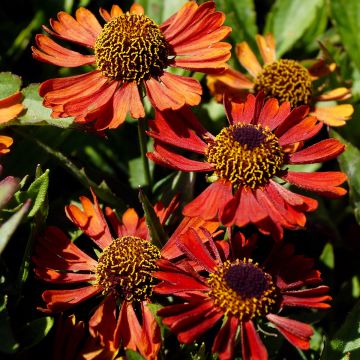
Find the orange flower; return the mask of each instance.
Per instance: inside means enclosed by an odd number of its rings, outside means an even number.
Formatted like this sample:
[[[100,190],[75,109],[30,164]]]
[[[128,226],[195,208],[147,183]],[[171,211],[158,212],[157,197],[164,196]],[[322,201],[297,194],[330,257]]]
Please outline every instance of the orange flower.
[[[301,105],[310,105],[312,114],[329,126],[342,126],[350,119],[354,110],[352,105],[346,104],[331,106],[319,106],[315,102],[345,100],[351,97],[350,90],[344,87],[338,88],[324,93],[313,84],[318,79],[329,74],[335,70],[335,64],[328,65],[321,59],[314,61],[307,69],[297,61],[285,59],[277,59],[275,47],[275,41],[271,33],[265,36],[257,35],[256,40],[263,62],[263,67],[259,62],[255,55],[246,42],[239,43],[236,47],[236,55],[242,66],[247,70],[249,77],[235,70],[230,68],[220,75],[208,76],[207,83],[210,91],[217,101],[221,101],[224,93],[231,97],[239,97],[244,99],[249,92],[263,91],[267,97],[274,97],[281,103],[289,101],[293,107]]]
[[[124,121],[128,112],[134,118],[141,118],[145,116],[144,108],[141,99],[141,90],[145,91],[152,105],[159,110],[178,109],[185,105],[196,105],[201,101],[202,88],[198,81],[190,77],[180,76],[167,71],[167,67],[180,68],[208,73],[218,73],[227,67],[225,63],[230,57],[230,45],[220,41],[228,35],[231,29],[222,25],[225,19],[224,14],[215,10],[215,4],[212,0],[199,5],[192,1],[186,3],[179,11],[159,26],[151,19],[144,14],[144,9],[138,4],[131,5],[130,12],[124,13],[118,5],[113,5],[110,13],[100,7],[100,13],[106,24],[102,27],[93,14],[85,8],[78,8],[75,18],[64,12],[58,13],[58,20],[50,20],[51,29],[43,27],[51,35],[91,49],[94,54],[84,55],[61,46],[46,36],[39,33],[36,37],[37,48],[33,47],[33,57],[41,61],[64,67],[76,67],[86,65],[95,65],[95,70],[79,75],[64,78],[50,79],[41,84],[39,91],[44,98],[44,105],[52,109],[52,116],[56,118],[74,116],[77,123],[90,123],[95,121],[95,129],[117,128]]]
[[[17,92],[12,95],[0,100],[0,125],[8,122],[14,119],[23,111],[24,107],[20,102],[22,98],[22,94],[19,92]],[[0,135],[0,155],[4,155],[10,151],[9,149],[13,142],[13,140],[11,137]]]

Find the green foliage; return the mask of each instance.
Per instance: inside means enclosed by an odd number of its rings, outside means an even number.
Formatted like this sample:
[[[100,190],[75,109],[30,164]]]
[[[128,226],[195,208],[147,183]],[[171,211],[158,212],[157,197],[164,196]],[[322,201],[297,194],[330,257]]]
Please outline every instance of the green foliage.
[[[11,95],[20,90],[21,84],[22,82],[20,77],[9,72],[1,72],[0,75],[0,99],[6,98],[7,97]]]

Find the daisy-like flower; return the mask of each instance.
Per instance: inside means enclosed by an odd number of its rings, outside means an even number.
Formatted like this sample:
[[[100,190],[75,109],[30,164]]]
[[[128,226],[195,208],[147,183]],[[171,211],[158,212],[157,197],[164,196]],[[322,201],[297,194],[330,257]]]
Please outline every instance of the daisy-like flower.
[[[155,121],[151,121],[149,134],[155,139],[154,152],[147,154],[154,162],[177,170],[201,172],[215,172],[207,178],[211,184],[196,198],[184,207],[184,216],[197,216],[207,220],[218,218],[226,226],[236,225],[241,227],[253,222],[264,234],[272,233],[275,238],[283,238],[283,228],[295,230],[304,226],[306,221],[304,213],[316,209],[317,203],[314,199],[291,192],[278,181],[285,181],[304,189],[329,197],[338,197],[345,194],[346,190],[338,186],[346,180],[345,174],[333,171],[316,173],[300,172],[287,169],[287,165],[318,163],[334,158],[344,151],[344,146],[337,139],[326,139],[301,150],[303,142],[315,136],[320,130],[323,124],[313,116],[307,116],[309,107],[301,106],[290,111],[290,103],[284,102],[280,107],[277,100],[269,99],[263,106],[263,95],[254,96],[249,94],[246,103],[226,102],[226,108],[229,126],[223,128],[218,135],[214,136],[205,130],[188,108],[175,112],[157,112]],[[202,155],[204,159],[198,160],[190,159],[176,152],[175,147],[188,150]]]
[[[137,351],[146,359],[156,359],[161,344],[160,331],[155,319],[146,305],[151,301],[152,289],[155,280],[151,273],[157,269],[156,261],[162,256],[162,251],[154,245],[149,240],[149,234],[144,218],[139,218],[134,209],[127,209],[120,222],[110,207],[105,209],[106,216],[112,226],[114,237],[94,194],[94,204],[87,197],[80,197],[82,209],[75,205],[66,206],[66,212],[71,221],[89,237],[100,251],[97,260],[88,255],[75,244],[57,227],[49,227],[38,241],[33,259],[37,277],[47,282],[58,285],[71,285],[70,289],[61,289],[47,290],[41,295],[47,306],[41,311],[47,312],[58,312],[66,310],[90,298],[101,300],[89,322],[89,328],[93,337],[99,337],[102,345],[115,352],[121,343],[124,348]],[[196,222],[186,217],[163,250],[164,255],[172,259],[181,255],[175,248],[176,238],[189,226],[196,226]],[[161,223],[166,221],[177,205],[175,198],[167,208],[158,202],[154,208]],[[198,221],[198,225],[212,232],[216,229],[219,223]],[[142,324],[138,318],[137,311],[141,313]]]
[[[310,325],[279,315],[280,311],[287,307],[300,307],[316,309],[325,309],[329,307],[326,301],[331,300],[327,286],[321,285],[322,280],[319,271],[313,269],[313,260],[295,255],[292,245],[285,245],[277,248],[262,266],[255,262],[252,258],[240,256],[232,259],[223,260],[213,244],[210,252],[204,245],[195,229],[188,229],[181,237],[179,245],[184,253],[197,264],[198,269],[192,268],[190,264],[180,267],[166,259],[158,260],[159,270],[153,275],[163,282],[154,287],[154,292],[164,295],[171,295],[182,299],[178,303],[162,308],[158,312],[164,322],[177,337],[180,342],[190,344],[210,329],[218,328],[212,347],[212,353],[218,353],[221,360],[234,358],[234,347],[238,335],[241,339],[243,360],[257,359],[266,360],[268,356],[267,351],[254,325],[268,321],[292,344],[299,349],[309,349],[309,341],[313,331]],[[216,327],[222,323],[221,328]],[[240,327],[240,335],[237,334]]]
[[[44,105],[52,109],[52,116],[56,118],[74,116],[77,123],[90,123],[95,121],[95,129],[117,128],[124,121],[128,112],[134,118],[144,117],[145,113],[141,98],[142,89],[144,89],[152,105],[159,110],[178,109],[185,105],[196,105],[201,101],[202,88],[197,80],[166,71],[167,67],[179,68],[208,73],[216,73],[226,68],[226,62],[230,57],[230,45],[220,41],[228,35],[231,29],[224,25],[224,14],[215,10],[215,3],[211,1],[199,5],[190,0],[180,10],[159,26],[151,19],[144,14],[144,9],[138,4],[132,5],[129,12],[124,13],[118,5],[113,6],[110,13],[100,8],[100,13],[106,24],[102,27],[93,14],[85,8],[78,8],[75,18],[64,12],[58,13],[58,20],[50,20],[51,29],[44,27],[45,31],[54,37],[87,47],[94,53],[88,56],[66,48],[56,43],[47,36],[40,34],[36,36],[37,48],[33,48],[34,59],[64,67],[77,67],[90,64],[96,68],[86,74],[48,80],[41,84],[39,91],[44,98]]]
[[[246,42],[239,43],[236,47],[236,54],[240,63],[248,71],[248,76],[230,68],[218,76],[208,76],[207,81],[209,89],[218,101],[222,101],[223,94],[233,97],[242,97],[249,92],[255,93],[262,91],[269,97],[274,97],[281,103],[289,101],[292,107],[308,104],[311,108],[311,114],[315,116],[329,126],[342,126],[350,119],[354,110],[352,104],[345,104],[330,106],[320,106],[316,102],[337,101],[347,100],[351,97],[350,89],[342,87],[324,93],[322,84],[318,84],[318,79],[330,74],[336,68],[335,64],[327,65],[324,60],[320,59],[312,61],[308,68],[295,60],[283,59],[277,59],[275,47],[275,41],[271,33],[265,36],[257,35],[256,40],[263,62],[263,67],[259,62],[255,55]]]
[[[0,125],[7,123],[12,120],[13,120],[22,112],[24,108],[21,102],[22,96],[21,92],[17,92],[9,96],[0,100]],[[0,135],[0,155],[4,155],[10,151],[10,147],[13,143],[13,139],[8,136]]]

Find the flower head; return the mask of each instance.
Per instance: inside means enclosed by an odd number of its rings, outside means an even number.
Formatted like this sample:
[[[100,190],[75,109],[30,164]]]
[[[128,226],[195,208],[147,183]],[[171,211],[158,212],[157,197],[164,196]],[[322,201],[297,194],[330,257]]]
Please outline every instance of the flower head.
[[[57,227],[48,227],[38,242],[33,259],[36,265],[35,272],[38,277],[47,282],[59,285],[73,284],[72,289],[46,290],[42,296],[46,304],[45,312],[57,312],[66,310],[92,297],[103,298],[89,321],[90,331],[94,337],[99,337],[102,344],[111,350],[117,350],[121,340],[125,348],[139,351],[144,356],[156,355],[160,347],[160,338],[159,329],[153,316],[146,305],[150,300],[154,280],[151,273],[157,269],[156,262],[160,257],[160,250],[151,243],[144,218],[139,218],[134,209],[127,209],[120,222],[111,208],[106,208],[106,215],[113,229],[110,228],[94,194],[93,193],[94,204],[87,197],[80,197],[82,209],[75,205],[66,206],[66,212],[71,221],[89,237],[101,252],[98,259],[94,259],[79,248]],[[166,208],[159,203],[154,207],[161,222],[165,222],[176,206],[175,200]],[[134,308],[142,312],[142,325],[141,325]],[[136,327],[136,332],[131,328]]]
[[[291,111],[289,102],[285,102],[279,106],[277,100],[271,98],[263,105],[263,95],[259,94],[256,98],[250,94],[245,103],[230,101],[226,102],[226,109],[229,122],[229,126],[223,128],[218,135],[214,136],[205,130],[191,112],[187,108],[175,113],[169,112],[157,112],[155,121],[150,124],[152,129],[149,133],[155,140],[154,152],[148,153],[148,157],[159,164],[179,170],[200,172],[213,171],[213,175],[208,177],[210,184],[198,197],[184,207],[183,214],[187,216],[198,216],[208,220],[218,217],[225,226],[237,225],[241,227],[253,222],[264,233],[271,233],[277,238],[283,238],[283,228],[295,230],[304,226],[306,221],[304,213],[315,210],[318,202],[308,197],[294,193],[282,186],[281,181],[285,181],[304,189],[329,197],[337,197],[345,194],[346,190],[337,186],[346,181],[346,176],[340,172],[331,172],[312,173],[289,170],[286,165],[310,164],[332,159],[344,151],[344,146],[338,140],[332,139],[323,140],[303,149],[303,142],[313,137],[320,131],[322,124],[313,116],[308,116],[308,107],[300,106]],[[203,160],[189,159],[177,153],[173,147],[185,149],[203,155]]]
[[[36,36],[37,48],[33,46],[33,55],[35,59],[59,66],[72,67],[91,65],[96,69],[87,73],[70,77],[46,80],[40,87],[40,95],[44,96],[44,105],[52,109],[52,116],[56,118],[74,116],[77,123],[95,123],[95,129],[117,128],[124,121],[128,112],[134,118],[140,118],[145,116],[144,108],[141,100],[141,92],[143,88],[155,109],[178,109],[185,105],[196,105],[200,102],[202,90],[198,81],[192,78],[176,75],[165,70],[169,67],[180,68],[208,73],[216,73],[226,68],[226,62],[230,56],[230,45],[220,41],[228,35],[231,29],[223,25],[224,14],[215,10],[215,3],[211,1],[198,5],[192,1],[186,3],[180,10],[161,25],[157,25],[154,21],[144,14],[144,9],[138,4],[132,5],[129,12],[124,13],[117,5],[113,6],[110,13],[100,8],[100,14],[106,22],[103,27],[91,12],[83,8],[78,9],[75,18],[64,12],[58,13],[58,20],[51,19],[50,23],[52,30],[44,26],[45,31],[54,37],[87,47],[93,51],[93,55],[84,55],[59,45],[47,36],[40,34]]]
[[[286,307],[328,308],[326,301],[331,300],[327,286],[321,285],[322,280],[318,271],[313,269],[313,260],[295,255],[292,245],[278,245],[262,266],[249,257],[238,256],[233,258],[223,259],[213,243],[210,252],[204,245],[195,229],[189,229],[182,236],[178,246],[187,254],[189,259],[194,260],[198,266],[197,270],[193,269],[189,263],[186,268],[163,259],[158,261],[159,270],[153,275],[163,282],[155,286],[154,292],[164,295],[174,295],[180,299],[176,304],[164,307],[157,313],[163,318],[163,322],[176,334],[179,341],[183,343],[191,343],[206,332],[222,322],[222,327],[217,331],[212,348],[212,353],[218,353],[220,359],[234,358],[234,349],[239,327],[242,345],[242,355],[244,360],[257,358],[268,359],[267,351],[256,329],[254,324],[268,320],[290,343],[301,349],[309,349],[309,342],[314,330],[307,324],[278,315],[279,311]]]
[[[314,61],[307,68],[297,61],[288,59],[278,59],[276,55],[275,42],[273,35],[269,34],[265,36],[257,35],[256,40],[264,64],[261,65],[247,43],[244,42],[237,44],[236,51],[237,58],[241,64],[248,72],[248,76],[230,68],[220,75],[209,75],[207,80],[209,89],[218,101],[222,101],[223,95],[244,98],[248,92],[257,93],[261,91],[269,98],[274,97],[281,103],[290,102],[291,106],[310,105],[311,113],[326,124],[332,126],[342,126],[350,118],[353,112],[353,107],[349,104],[344,104],[332,106],[318,106],[315,102],[322,101],[346,100],[351,96],[349,89],[342,87],[323,93],[323,86],[318,88],[315,82],[335,70],[335,64],[327,64],[321,59]]]

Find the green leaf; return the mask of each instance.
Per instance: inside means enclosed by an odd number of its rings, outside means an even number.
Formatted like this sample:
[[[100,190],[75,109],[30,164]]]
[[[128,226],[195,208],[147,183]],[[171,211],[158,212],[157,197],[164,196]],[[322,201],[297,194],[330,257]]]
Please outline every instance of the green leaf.
[[[360,71],[360,2],[357,0],[330,0],[331,9],[331,13],[337,29],[340,35],[342,41],[349,55],[356,66]]]
[[[152,241],[154,245],[161,249],[165,244],[168,238],[160,222],[158,217],[144,192],[140,188],[139,193],[139,199],[142,205],[144,211],[146,224],[149,230],[150,236]]]
[[[321,360],[328,360],[351,359],[356,359],[360,358],[360,301],[354,307],[351,312],[347,317],[345,321],[341,327],[331,340],[328,340],[325,344],[324,349],[322,353]]]
[[[138,352],[131,350],[126,350],[126,359],[131,360],[144,360],[144,359]]]
[[[0,181],[0,209],[4,208],[4,207],[10,200],[15,193],[19,188],[20,187],[19,180],[14,177],[10,176],[9,176],[4,179]]]
[[[0,75],[0,99],[6,98],[7,97],[11,95],[20,90],[21,84],[22,82],[20,77],[9,72],[1,72]]]
[[[337,139],[346,145],[346,151],[339,156],[338,159],[340,166],[341,170],[347,175],[349,184],[350,192],[350,200],[353,207],[356,220],[360,225],[360,150],[349,142],[344,139],[335,131],[331,129],[330,135]]]
[[[159,0],[140,0],[136,2],[143,6],[145,11],[145,14],[159,24],[160,24],[180,9],[188,0],[165,0],[167,1]]]
[[[17,350],[19,346],[13,335],[13,333],[11,325],[10,318],[7,311],[7,297],[5,294],[0,300],[0,340],[1,338],[0,345],[0,353],[10,354],[14,354]]]
[[[255,36],[259,32],[256,23],[256,15],[255,8],[253,0],[219,0],[216,2],[217,6],[217,10],[222,11],[226,14],[225,24],[232,28],[231,36],[234,44],[243,41],[247,41],[252,48],[256,48]]]
[[[320,261],[330,269],[334,269],[335,262],[334,249],[332,244],[331,243],[327,243],[324,247],[324,248],[320,256]]]
[[[0,254],[2,253],[11,237],[29,209],[31,202],[29,199],[21,208],[4,223],[2,225],[0,228]]]
[[[26,191],[17,192],[16,197],[19,202],[23,202],[27,199],[32,199],[32,206],[28,216],[30,218],[36,215],[43,205],[46,200],[49,183],[49,168],[42,175],[36,178]]]
[[[47,124],[63,128],[68,128],[73,122],[73,118],[55,119],[51,117],[51,110],[47,108],[42,105],[43,100],[38,93],[39,84],[31,84],[22,90],[24,97],[23,105],[25,106],[26,110],[23,115],[19,116],[16,123],[23,125],[35,125]]]
[[[26,349],[30,348],[36,345],[45,338],[54,325],[54,319],[49,316],[36,319],[26,324],[20,331],[21,345]]]
[[[313,23],[316,17],[318,9],[325,6],[324,0],[294,0],[290,1],[286,0],[277,0],[269,13],[266,22],[265,29],[265,33],[270,32],[274,34],[277,46],[277,55],[280,57],[287,51],[292,48],[297,41],[303,36],[306,31]]]
[[[160,328],[161,336],[163,339],[164,337],[164,335],[167,328],[162,322],[162,321],[161,317],[157,315],[157,313],[163,306],[159,304],[153,303],[149,303],[145,305],[148,307],[155,319]]]

